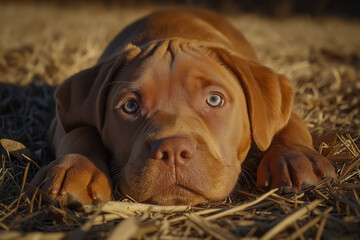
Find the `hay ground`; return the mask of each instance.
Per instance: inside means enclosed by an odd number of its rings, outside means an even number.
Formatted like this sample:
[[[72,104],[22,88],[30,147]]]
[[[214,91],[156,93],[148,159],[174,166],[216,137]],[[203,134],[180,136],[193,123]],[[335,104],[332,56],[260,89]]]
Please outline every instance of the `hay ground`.
[[[22,147],[16,142],[14,147],[2,141],[6,149],[2,149],[0,168],[0,239],[96,239],[100,238],[119,239],[237,239],[241,237],[247,239],[360,239],[360,153],[359,147],[360,125],[360,21],[325,17],[314,19],[304,16],[281,19],[272,19],[250,14],[229,16],[230,21],[242,31],[255,48],[261,62],[288,77],[295,87],[294,107],[306,120],[315,138],[315,147],[333,162],[340,178],[334,182],[325,180],[317,186],[296,194],[281,196],[272,191],[265,193],[254,187],[251,166],[246,168],[236,190],[225,202],[193,207],[181,206],[156,206],[134,203],[129,199],[73,209],[59,207],[46,203],[46,197],[26,190],[34,190],[27,184],[39,169],[53,159],[46,142],[46,130],[54,114],[54,103],[52,96],[56,85],[60,84],[65,78],[82,69],[93,65],[111,38],[128,23],[155,9],[154,7],[138,8],[92,4],[64,6],[46,4],[0,3],[0,138],[8,138],[23,143],[27,148],[12,153],[6,152]]]

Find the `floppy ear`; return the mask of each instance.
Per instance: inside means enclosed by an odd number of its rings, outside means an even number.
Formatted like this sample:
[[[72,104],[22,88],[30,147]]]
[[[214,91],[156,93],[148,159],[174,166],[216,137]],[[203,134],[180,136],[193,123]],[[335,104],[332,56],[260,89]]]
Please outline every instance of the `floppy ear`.
[[[105,60],[100,62],[94,67],[84,70],[72,76],[59,86],[55,93],[56,107],[57,117],[66,133],[80,126],[93,126],[97,128],[99,132],[101,131],[107,94],[113,77],[115,73],[119,72],[123,65],[137,54],[141,50],[134,46],[129,46],[122,51],[122,53],[117,56]]]
[[[252,137],[258,147],[262,151],[266,151],[270,145],[275,134],[287,125],[291,113],[292,99],[293,91],[290,82],[282,75],[276,73],[272,70],[256,62],[244,59],[234,53],[225,53],[224,51],[220,51],[219,55],[221,60],[233,71],[238,78],[243,88],[246,97],[252,131]]]

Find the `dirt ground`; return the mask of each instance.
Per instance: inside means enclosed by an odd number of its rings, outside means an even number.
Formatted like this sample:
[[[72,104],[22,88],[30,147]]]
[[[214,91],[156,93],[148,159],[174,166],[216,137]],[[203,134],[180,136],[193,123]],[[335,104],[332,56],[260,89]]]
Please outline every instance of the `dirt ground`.
[[[336,200],[341,194],[323,198],[315,194],[319,198],[328,201],[327,206],[331,206],[337,210],[336,221],[325,224],[328,215],[314,223],[312,232],[303,231],[298,237],[316,237],[318,227],[322,226],[325,238],[338,237],[345,233],[351,239],[359,234],[354,226],[360,223],[359,151],[360,121],[360,20],[329,17],[313,18],[306,16],[296,16],[284,18],[271,18],[250,14],[241,13],[227,17],[245,36],[255,49],[260,62],[287,76],[295,87],[294,107],[303,116],[316,139],[315,149],[326,149],[322,153],[336,164],[339,175],[343,174],[346,164],[350,164],[352,168],[342,176],[352,187],[341,192],[350,192],[351,197],[344,202]],[[116,5],[87,4],[62,6],[50,4],[0,3],[0,138],[9,138],[24,143],[40,166],[46,165],[52,157],[48,150],[45,136],[47,127],[54,115],[54,102],[51,97],[55,87],[71,75],[94,64],[111,39],[124,27],[136,19],[159,7],[124,7]],[[6,159],[10,158],[5,152],[2,156],[3,165],[0,172],[0,229],[10,230],[56,232],[83,229],[84,223],[91,217],[77,218],[69,225],[62,217],[57,227],[41,227],[33,222],[27,227],[23,226],[25,219],[16,224],[11,220],[19,220],[19,216],[11,212],[19,195],[20,187],[27,162],[20,160],[9,163]],[[245,231],[240,230],[234,236],[245,236],[244,232],[253,239],[261,236],[275,225],[259,225],[253,230],[251,223],[247,221],[248,226]],[[289,201],[279,198],[287,204],[276,203],[282,214],[291,214],[297,210],[297,204],[288,208]],[[221,239],[230,239],[229,235],[215,235],[205,229],[193,235],[195,239],[210,236]],[[334,222],[340,224],[349,224],[346,230],[331,230]],[[302,215],[307,221],[293,225],[296,230],[303,227],[312,220]],[[141,236],[185,236],[173,234],[157,235],[150,231]],[[214,228],[234,225],[222,220]],[[341,148],[332,143],[334,138],[344,142]],[[31,165],[28,181],[37,170]],[[22,235],[7,235],[1,232],[8,239],[15,239]],[[188,217],[197,227],[202,226],[193,217]],[[142,223],[147,222],[145,212],[138,221]],[[21,197],[20,206],[27,206],[28,202]],[[307,203],[315,198],[298,199]],[[321,214],[313,213],[317,216],[325,216],[325,210]],[[233,222],[238,227],[244,223]],[[278,222],[284,218],[277,215]],[[278,236],[287,236],[281,231]],[[346,214],[341,216],[342,208]],[[285,233],[291,230],[284,228]],[[327,143],[321,145],[321,140]],[[109,236],[105,234],[97,237]]]

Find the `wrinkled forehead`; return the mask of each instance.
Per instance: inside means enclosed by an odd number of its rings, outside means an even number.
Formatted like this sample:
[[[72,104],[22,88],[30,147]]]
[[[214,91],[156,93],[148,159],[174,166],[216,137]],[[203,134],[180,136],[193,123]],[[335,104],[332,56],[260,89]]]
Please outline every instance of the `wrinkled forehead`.
[[[227,67],[221,63],[214,52],[201,43],[193,44],[189,42],[177,40],[168,40],[164,41],[160,41],[142,47],[141,51],[135,59],[128,64],[126,68],[114,81],[118,80],[121,87],[119,87],[120,91],[131,91],[136,92],[145,97],[149,96],[167,99],[176,99],[176,96],[184,95],[183,97],[192,91],[214,85],[220,87],[227,92],[229,96],[234,96],[240,86],[237,79]]]

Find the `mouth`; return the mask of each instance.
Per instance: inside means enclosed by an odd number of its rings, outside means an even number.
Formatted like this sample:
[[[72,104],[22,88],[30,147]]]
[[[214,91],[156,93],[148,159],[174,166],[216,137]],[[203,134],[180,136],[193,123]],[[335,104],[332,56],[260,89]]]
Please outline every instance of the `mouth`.
[[[165,190],[170,194],[172,194],[173,193],[179,195],[201,195],[194,190],[186,186],[180,184],[176,184]]]
[[[208,202],[208,201],[203,195],[192,189],[186,186],[179,184],[174,184],[160,191],[146,201],[145,202],[158,204],[163,205],[193,205],[201,203]]]

